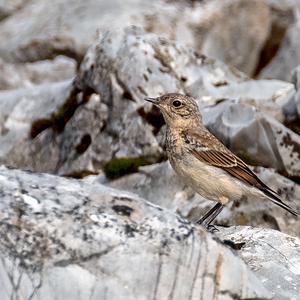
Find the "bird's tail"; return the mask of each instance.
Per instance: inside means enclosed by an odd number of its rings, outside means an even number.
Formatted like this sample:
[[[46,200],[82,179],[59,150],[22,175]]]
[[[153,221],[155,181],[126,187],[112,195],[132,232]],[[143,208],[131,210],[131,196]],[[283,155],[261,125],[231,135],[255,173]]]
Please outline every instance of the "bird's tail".
[[[294,210],[288,205],[286,204],[278,197],[276,192],[267,187],[263,189],[264,194],[275,204],[286,210],[295,216],[299,216],[299,213]]]

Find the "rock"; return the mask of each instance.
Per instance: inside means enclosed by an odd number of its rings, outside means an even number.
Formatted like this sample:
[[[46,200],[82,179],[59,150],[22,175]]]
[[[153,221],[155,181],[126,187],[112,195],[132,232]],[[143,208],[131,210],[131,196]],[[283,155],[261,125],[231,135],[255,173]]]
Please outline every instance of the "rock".
[[[293,119],[297,114],[296,107],[291,106],[290,99],[295,93],[295,89],[293,84],[277,80],[247,80],[240,82],[234,82],[230,84],[226,84],[211,92],[211,102],[216,103],[226,99],[234,99],[244,104],[248,104],[253,106],[262,112],[272,116],[281,122],[285,122],[288,119]]]
[[[16,10],[21,8],[26,2],[26,0],[1,0],[0,7],[0,21],[4,19],[14,13]]]
[[[271,16],[269,7],[265,1],[256,0],[250,2],[246,0],[234,1],[212,1],[208,3],[207,24],[202,23],[199,29],[200,35],[203,31],[203,37],[199,37],[201,52],[208,56],[225,62],[233,66],[251,76],[253,74],[258,63],[259,56],[269,34],[271,26]],[[206,31],[202,29],[205,25],[208,27]],[[230,18],[233,14],[236,18]],[[210,12],[213,6],[215,8]]]
[[[69,96],[65,94],[61,105],[54,114],[60,120],[47,118],[42,114],[32,122],[33,134],[34,139],[28,139],[26,144],[21,147],[13,147],[14,151],[2,158],[2,162],[16,167],[45,172],[49,172],[78,177],[97,173],[113,160],[115,167],[107,172],[117,174],[123,168],[127,173],[128,165],[133,165],[133,170],[137,166],[156,162],[162,159],[163,155],[160,129],[164,123],[159,111],[144,101],[145,96],[156,96],[160,94],[177,90],[187,93],[203,96],[200,101],[205,104],[205,97],[218,88],[220,83],[229,83],[243,81],[246,77],[241,73],[221,63],[199,55],[193,50],[161,38],[153,34],[148,34],[136,28],[108,32],[90,48],[82,64],[76,79],[76,84]],[[59,92],[57,97],[62,100]],[[46,123],[50,126],[40,126]]]
[[[4,90],[11,89],[18,89],[24,87],[29,87],[33,85],[43,84],[49,82],[56,82],[66,80],[75,77],[76,66],[76,62],[72,59],[62,56],[58,56],[53,60],[49,60],[36,62],[32,63],[16,64],[5,63],[4,61],[0,59],[0,89]]]
[[[0,209],[1,213],[0,233],[1,239],[0,245],[1,265],[0,271],[1,299],[5,300],[22,295],[22,299],[88,299],[147,299],[151,298],[160,299],[215,299],[271,299],[270,294],[242,261],[227,248],[199,227],[195,227],[180,217],[147,202],[135,195],[94,184],[43,174],[33,174],[1,167],[0,171],[1,193]],[[286,260],[282,259],[279,263],[283,264]]]
[[[236,67],[250,75],[255,70],[259,55],[270,30],[271,18],[269,6],[264,1],[252,0],[250,5],[248,0],[228,1],[215,0],[208,3],[194,3],[186,1],[167,1],[163,0],[148,2],[140,0],[125,0],[100,1],[88,0],[83,2],[79,0],[55,0],[51,2],[44,0],[34,0],[29,2],[11,16],[4,20],[0,27],[0,39],[6,41],[4,45],[0,45],[0,56],[7,60],[15,62],[22,62],[42,60],[52,58],[59,54],[67,55],[80,62],[90,44],[94,41],[96,30],[103,32],[117,28],[124,28],[134,24],[149,32],[154,32],[167,38],[176,40],[187,44],[210,57],[216,58]],[[230,18],[233,13],[237,18]]]
[[[272,64],[272,59],[276,56],[288,29],[292,26],[295,21],[295,16],[297,13],[296,8],[297,6],[296,1],[292,0],[268,0],[264,1],[268,4],[270,10],[271,20],[271,24],[268,36],[261,50],[259,57],[259,61],[257,65],[254,73],[254,77],[260,77],[262,70],[267,69],[269,64]],[[272,79],[277,79],[277,76],[271,76]]]
[[[79,0],[53,0],[49,6],[49,1],[41,0],[35,0],[30,2],[20,10],[3,22],[0,27],[0,35],[6,42],[6,46],[0,46],[0,55],[6,60],[24,62],[51,58],[59,54],[67,55],[80,61],[84,55],[87,49],[96,36],[96,30],[104,31],[115,28],[123,28],[133,24],[143,26],[148,30],[152,29],[158,32],[165,32],[170,36],[175,30],[169,26],[171,22],[176,23],[178,18],[177,14],[179,10],[176,3],[169,4],[165,1],[146,2],[141,0],[128,0],[124,1],[114,0],[110,2],[89,0],[83,2]],[[187,9],[192,10],[186,5],[179,5],[181,9]],[[184,33],[188,30],[183,28]],[[39,30],[43,27],[43,31]]]
[[[156,165],[141,167],[138,173],[122,177],[120,179],[105,183],[107,185],[111,187],[129,191],[135,193],[151,202],[155,204],[169,209],[192,221],[198,220],[214,203],[206,199],[197,194],[189,188],[178,178],[168,162],[164,162]],[[217,224],[229,226],[236,225],[248,225],[272,228],[283,231],[288,234],[300,237],[300,225],[296,218],[279,207],[268,201],[263,202],[257,199],[251,199],[236,202],[225,207],[217,219]],[[296,210],[300,212],[300,186],[294,182],[280,175],[273,170],[260,167],[256,167],[254,171],[266,184],[279,193],[282,199]],[[99,182],[100,177],[93,177],[94,181],[90,178],[90,182],[95,182]]]
[[[235,153],[245,160],[249,165],[260,165],[274,168],[282,173],[299,178],[300,174],[300,154],[299,150],[300,142],[300,136],[295,133],[268,115],[258,111],[255,107],[240,102],[230,101],[224,101],[214,107],[210,107],[202,110],[203,116],[203,121],[206,126]]]
[[[108,182],[106,184],[111,187],[129,191],[135,193],[153,203],[178,213],[181,213],[181,209],[189,202],[185,201],[195,193],[188,191],[184,184],[177,176],[168,162],[161,162],[163,163],[155,164],[150,166],[140,167],[138,173],[125,176],[119,179]],[[98,182],[98,178],[96,176],[93,181]],[[179,204],[176,200],[180,200],[183,202]]]
[[[292,70],[300,64],[300,50],[299,52],[300,46],[299,21],[295,21],[293,25],[289,27],[285,36],[281,44],[281,46],[278,52],[269,65],[268,65],[262,70],[260,74],[260,78],[274,78],[287,81],[291,81],[291,74]]]
[[[105,102],[112,101],[108,98],[123,91],[125,98],[142,104],[145,96],[152,95],[157,95],[176,90],[192,94],[196,97],[207,96],[216,92],[220,86],[237,82],[241,82],[247,79],[245,75],[237,70],[222,63],[208,58],[199,54],[192,49],[181,44],[173,42],[153,34],[146,33],[139,28],[134,27],[130,27],[123,30],[108,31],[102,35],[100,39],[88,51],[80,67],[80,71],[78,75],[78,87],[82,89],[88,87],[101,94]],[[109,91],[112,87],[116,90]],[[130,63],[127,62],[130,57]]]
[[[38,126],[49,126],[48,120],[58,109],[64,102],[70,92],[72,86],[70,81],[64,81],[64,82],[49,84],[23,89],[8,91],[0,91],[0,163],[5,163],[8,165],[22,165],[25,169],[27,164],[23,164],[18,160],[23,158],[21,157],[14,157],[14,152],[19,152],[28,151],[25,145],[31,144],[32,140],[29,134],[33,133],[32,123],[37,119],[41,120]],[[33,160],[39,159],[36,157],[29,158]]]
[[[297,148],[299,137],[265,113],[271,113],[282,122],[286,119],[286,101],[294,91],[294,87],[290,84],[278,81],[251,81],[243,74],[230,67],[201,55],[189,48],[133,27],[127,29],[107,32],[89,49],[82,63],[73,89],[62,95],[58,92],[56,98],[60,104],[49,116],[35,114],[36,119],[30,118],[32,124],[27,124],[26,135],[31,125],[31,138],[22,143],[22,147],[9,144],[10,153],[2,156],[1,161],[12,166],[43,172],[48,172],[77,177],[83,177],[89,174],[97,174],[104,169],[108,178],[115,178],[130,172],[137,171],[138,166],[158,162],[164,158],[163,145],[163,120],[158,110],[143,100],[147,96],[157,96],[164,93],[176,91],[195,96],[204,114],[204,119],[209,128],[234,151],[264,165],[269,166],[293,176],[299,176],[298,155]],[[269,124],[272,135],[268,141],[253,134],[253,128],[259,128],[254,131],[264,137],[264,132],[270,132],[261,122]],[[224,102],[214,107],[208,106],[229,97],[237,99],[240,103]],[[262,109],[262,113],[257,112],[250,104]],[[246,143],[241,144],[240,139],[244,134]],[[47,105],[44,98],[41,103],[35,105]],[[4,107],[7,100],[2,100]],[[296,109],[290,114],[295,114]]]
[[[285,299],[295,300],[299,298],[300,282],[300,239],[272,230],[247,227],[232,227],[221,231],[219,237],[228,240],[241,247],[236,253],[241,257],[260,279],[262,283],[268,290],[272,291],[273,297],[278,300]]]
[[[297,117],[299,120],[300,116],[300,66],[299,66],[293,70],[292,75],[292,80],[295,87],[296,91],[291,98],[291,102],[295,105],[297,113]]]

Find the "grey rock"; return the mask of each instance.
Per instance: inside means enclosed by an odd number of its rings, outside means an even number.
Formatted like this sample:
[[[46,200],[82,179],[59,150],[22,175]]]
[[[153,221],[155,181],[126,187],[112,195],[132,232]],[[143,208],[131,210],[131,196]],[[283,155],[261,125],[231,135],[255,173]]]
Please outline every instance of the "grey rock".
[[[134,27],[131,27],[120,30],[108,31],[102,34],[99,40],[91,46],[84,59],[80,67],[80,71],[78,75],[79,87],[84,88],[89,87],[101,94],[105,102],[112,102],[111,98],[116,94],[123,92],[128,99],[142,104],[145,96],[153,95],[157,95],[168,92],[180,91],[192,94],[196,97],[204,96],[208,96],[216,91],[222,84],[230,84],[234,82],[241,82],[247,79],[246,75],[229,66],[199,54],[193,49],[150,33],[146,33],[140,28]]]
[[[297,117],[300,118],[300,66],[299,66],[293,70],[292,75],[292,81],[295,87],[296,91],[292,96],[290,100],[291,106],[294,105],[296,108],[297,113]]]
[[[260,279],[262,283],[268,290],[272,291],[273,299],[284,300],[284,299],[295,300],[299,299],[300,281],[300,242],[299,238],[293,237],[274,230],[270,230],[247,227],[232,227],[220,232],[219,237],[241,245],[245,243],[237,253],[255,273]]]
[[[0,45],[0,54],[4,59],[16,62],[33,61],[52,58],[59,54],[65,54],[80,61],[84,55],[88,46],[95,40],[97,30],[102,33],[109,29],[122,28],[132,25],[140,26],[149,32],[154,32],[167,38],[180,41],[211,57],[220,59],[227,63],[236,67],[250,75],[252,74],[256,66],[260,52],[270,31],[271,18],[269,6],[263,1],[257,0],[252,0],[251,4],[246,0],[233,1],[229,0],[224,1],[214,0],[207,3],[183,1],[167,1],[163,0],[155,1],[131,0],[122,1],[118,0],[107,1],[55,0],[51,2],[44,0],[34,0],[29,2],[11,16],[4,20],[0,27],[0,39],[6,41],[4,45]],[[233,13],[236,18],[230,18]]]
[[[152,105],[145,104],[144,98],[178,90],[187,93],[202,96],[200,103],[207,104],[205,97],[218,88],[219,84],[226,80],[228,84],[245,80],[245,76],[236,70],[221,63],[199,55],[189,48],[161,38],[153,34],[148,34],[137,28],[108,32],[89,49],[77,75],[75,87],[69,98],[67,93],[63,98],[59,92],[57,97],[61,103],[67,102],[74,108],[69,118],[64,118],[65,113],[61,108],[57,109],[57,114],[61,115],[64,122],[63,126],[59,132],[52,127],[40,132],[33,140],[29,140],[20,147],[14,147],[8,156],[3,156],[2,162],[17,167],[40,171],[80,177],[89,174],[97,173],[111,160],[115,158],[131,157],[135,158],[144,157],[151,163],[158,161],[163,157],[162,144],[158,133],[163,123],[162,118]],[[35,124],[46,117],[42,114],[31,123]],[[2,102],[4,106],[6,102],[4,98]]]
[[[276,56],[272,59],[271,63],[264,68],[260,74],[260,78],[274,78],[287,81],[291,81],[291,74],[292,70],[300,64],[300,53],[299,49],[300,49],[299,21],[297,19],[294,24],[289,27]]]
[[[239,155],[251,164],[265,166],[274,168],[279,171],[296,177],[300,177],[300,154],[299,149],[300,141],[300,137],[295,133],[280,123],[275,119],[259,111],[253,106],[241,102],[231,101],[225,101],[213,107],[210,107],[202,110],[203,116],[203,120],[206,126],[234,152]]]
[[[284,121],[286,117],[287,100],[294,91],[293,85],[279,81],[251,81],[243,74],[230,67],[201,55],[190,48],[143,31],[137,28],[131,28],[106,32],[91,46],[82,63],[73,90],[70,86],[63,95],[58,91],[54,98],[61,104],[51,108],[51,114],[60,115],[60,130],[55,130],[56,124],[43,128],[34,135],[35,139],[28,139],[17,146],[6,137],[5,150],[0,160],[12,166],[44,172],[48,172],[79,177],[100,172],[112,159],[121,159],[125,157],[138,158],[146,158],[147,163],[159,162],[164,156],[163,149],[163,121],[157,110],[143,100],[147,96],[157,96],[164,93],[177,91],[195,96],[204,115],[204,119],[209,128],[234,151],[251,157],[266,166],[270,166],[294,176],[299,176],[299,162],[297,148],[299,137],[266,114],[272,114],[280,121]],[[48,118],[44,113],[34,113],[36,119],[30,118],[22,137],[40,122]],[[47,98],[32,103],[31,111],[41,111],[42,105],[47,105]],[[225,101],[214,107],[209,106],[225,98],[235,98],[238,103]],[[1,104],[10,108],[12,102],[0,94]],[[264,132],[272,133],[267,141],[263,138]],[[66,111],[66,105],[71,106],[71,111]],[[240,143],[241,137],[246,139],[244,143]],[[40,109],[35,110],[34,105],[39,105]],[[295,115],[295,110],[287,114]]]
[[[216,103],[221,100],[228,99],[234,99],[244,104],[248,104],[253,106],[262,112],[272,116],[281,122],[297,117],[297,111],[294,104],[290,103],[295,93],[295,88],[293,84],[278,80],[246,80],[241,82],[234,82],[230,84],[225,84],[210,93],[211,97],[211,103]]]
[[[76,69],[76,62],[72,59],[67,57],[59,56],[53,60],[49,60],[36,62],[32,63],[16,64],[7,63],[0,59],[0,90],[16,89],[28,87],[35,85],[43,84],[49,82],[57,82],[69,79],[75,77]]]
[[[209,1],[206,10],[206,23],[202,22],[201,27],[199,26],[200,35],[203,31],[203,36],[199,37],[201,51],[208,56],[225,62],[233,66],[249,75],[253,74],[258,63],[260,53],[269,35],[271,27],[271,15],[269,6],[263,1],[247,1],[243,0],[237,1],[226,0],[224,1]],[[206,31],[202,29],[205,25],[208,27]],[[230,17],[234,14],[234,18]]]
[[[65,54],[79,61],[81,60],[90,44],[95,40],[97,30],[104,31],[118,27],[122,28],[134,24],[142,26],[146,29],[162,33],[163,32],[170,36],[175,30],[169,25],[172,23],[176,24],[178,19],[178,3],[172,4],[163,1],[147,2],[140,0],[125,0],[127,1],[114,0],[109,2],[101,0],[101,1],[88,0],[83,2],[79,0],[55,0],[50,3],[44,0],[34,0],[29,2],[23,8],[7,19],[0,25],[0,37],[6,40],[6,45],[0,48],[0,55],[8,60],[15,61],[33,61],[50,58],[58,54]],[[184,33],[180,36],[184,36],[187,31],[186,26],[181,26]],[[180,5],[180,9],[192,9],[186,5]],[[39,28],[43,28],[42,32]]]
[[[1,0],[0,3],[0,20],[2,20],[14,13],[14,12],[22,7],[27,1],[25,0]]]
[[[270,294],[242,261],[227,248],[214,239],[210,234],[168,211],[147,202],[133,194],[94,184],[43,174],[34,174],[0,167],[1,196],[0,207],[1,212],[0,273],[0,295],[3,300],[14,298],[25,299],[59,299],[156,299],[217,299],[221,300],[240,299],[271,299]]]
[[[62,105],[70,92],[72,85],[70,80],[62,82],[49,84],[23,89],[8,91],[0,91],[0,98],[0,161],[9,165],[21,165],[18,160],[19,158],[13,156],[14,151],[21,153],[27,149],[25,145],[30,144],[32,140],[30,134],[33,122],[38,119],[45,119],[50,118],[53,113]],[[32,161],[38,158],[36,157],[31,157]]]
[[[106,184],[111,187],[129,191],[135,193],[151,202],[155,204],[176,212],[181,214],[181,210],[187,203],[188,198],[194,195],[194,193],[189,191],[181,180],[177,176],[168,162],[162,162],[164,163],[154,164],[150,166],[140,167],[138,173],[125,176],[119,179],[108,182]],[[98,182],[98,177],[94,177],[94,182]],[[181,201],[179,204],[177,200]]]
[[[138,173],[132,174],[110,182],[104,183],[111,187],[129,191],[135,193],[153,203],[171,210],[192,221],[197,221],[214,204],[206,199],[197,194],[189,188],[178,178],[168,162],[164,162],[156,165],[141,167]],[[249,225],[276,229],[291,235],[300,237],[300,225],[296,218],[279,207],[268,201],[261,201],[257,199],[250,199],[248,200],[238,201],[230,205],[226,206],[217,219],[217,223],[223,225]],[[266,184],[279,193],[282,199],[296,210],[300,212],[300,186],[294,182],[280,175],[273,170],[260,167],[255,167],[254,171]],[[100,181],[102,177],[93,177],[88,180],[95,183]]]

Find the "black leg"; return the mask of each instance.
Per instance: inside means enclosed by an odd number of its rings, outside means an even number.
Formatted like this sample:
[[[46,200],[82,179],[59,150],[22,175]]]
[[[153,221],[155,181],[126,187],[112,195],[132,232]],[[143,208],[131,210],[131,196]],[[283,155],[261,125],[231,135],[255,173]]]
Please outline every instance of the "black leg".
[[[206,212],[204,216],[195,223],[199,224],[203,224],[207,229],[211,231],[212,230],[213,232],[215,228],[216,229],[212,224],[211,226],[212,221],[217,217],[224,207],[221,203],[217,203],[216,205],[211,208],[208,212]]]

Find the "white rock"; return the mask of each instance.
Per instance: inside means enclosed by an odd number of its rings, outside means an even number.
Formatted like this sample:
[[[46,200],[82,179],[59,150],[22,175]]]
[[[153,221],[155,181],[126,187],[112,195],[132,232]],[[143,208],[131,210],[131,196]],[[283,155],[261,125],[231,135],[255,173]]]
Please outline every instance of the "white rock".
[[[0,59],[0,89],[6,90],[11,89],[17,89],[29,87],[49,82],[56,82],[71,79],[75,76],[76,67],[76,63],[73,59],[61,56],[57,56],[54,60],[48,60],[30,63],[19,64],[7,63]]]
[[[1,179],[0,224],[0,299],[7,300],[12,297],[22,299],[88,299],[147,299],[151,298],[162,299],[209,299],[270,299],[270,294],[247,267],[244,262],[205,231],[192,225],[180,217],[147,202],[135,195],[105,187],[43,174],[33,174],[1,167],[0,172]],[[15,195],[16,188],[20,193],[39,200],[42,209],[37,212]]]
[[[299,297],[300,285],[300,242],[299,238],[286,235],[274,230],[270,230],[247,227],[232,227],[221,232],[220,238],[229,240],[235,243],[246,243],[240,250],[237,251],[238,255],[242,258],[260,278],[264,286],[272,292],[274,299],[296,299]]]

